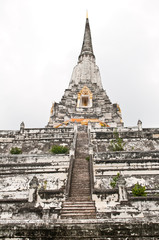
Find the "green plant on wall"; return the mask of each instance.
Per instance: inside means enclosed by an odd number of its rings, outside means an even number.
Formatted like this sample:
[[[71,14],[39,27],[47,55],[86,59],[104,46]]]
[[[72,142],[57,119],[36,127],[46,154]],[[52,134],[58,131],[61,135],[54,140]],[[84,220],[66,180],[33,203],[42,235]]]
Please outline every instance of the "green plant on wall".
[[[111,187],[114,188],[116,187],[118,180],[120,176],[120,173],[117,173],[117,175],[113,177],[112,181],[110,183]]]
[[[51,153],[58,154],[64,154],[68,153],[69,149],[67,147],[58,145],[54,145],[53,147],[52,145],[51,151],[50,149]]]
[[[17,147],[13,147],[10,149],[10,153],[13,154],[21,154],[22,152],[23,151],[19,148]]]
[[[90,157],[88,155],[85,159],[88,161],[90,160]]]
[[[124,151],[124,147],[125,143],[124,143],[122,138],[119,137],[119,132],[118,134],[117,129],[114,133],[114,139],[110,141],[109,150],[114,151]]]
[[[44,180],[44,183],[43,186],[45,190],[47,187],[47,180]]]
[[[147,196],[146,192],[144,191],[146,191],[146,187],[141,185],[138,183],[136,184],[135,185],[132,189],[132,192],[133,196]]]

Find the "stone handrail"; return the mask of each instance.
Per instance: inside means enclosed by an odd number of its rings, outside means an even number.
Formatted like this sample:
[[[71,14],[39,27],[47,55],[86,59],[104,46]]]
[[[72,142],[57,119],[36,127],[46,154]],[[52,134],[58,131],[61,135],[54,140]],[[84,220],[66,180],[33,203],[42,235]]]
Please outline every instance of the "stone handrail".
[[[72,178],[72,174],[74,163],[74,159],[75,161],[73,154],[70,159],[70,163],[68,173],[67,183],[66,188],[66,199],[68,199],[70,195],[71,182]]]
[[[72,149],[70,149],[70,163],[68,173],[68,175],[66,187],[66,199],[69,198],[70,194],[71,183],[72,179],[72,174],[74,165],[75,157],[76,148],[77,136],[77,130],[76,128],[74,135],[74,137],[72,145]]]
[[[88,138],[89,154],[89,167],[90,181],[91,195],[92,197],[94,186],[94,181],[93,166],[93,147],[91,143],[91,124],[92,123],[88,122],[88,127],[87,131],[88,133]]]
[[[91,153],[89,156],[89,166],[90,178],[90,182],[91,196],[92,196],[94,188],[94,181],[93,166],[93,157]]]

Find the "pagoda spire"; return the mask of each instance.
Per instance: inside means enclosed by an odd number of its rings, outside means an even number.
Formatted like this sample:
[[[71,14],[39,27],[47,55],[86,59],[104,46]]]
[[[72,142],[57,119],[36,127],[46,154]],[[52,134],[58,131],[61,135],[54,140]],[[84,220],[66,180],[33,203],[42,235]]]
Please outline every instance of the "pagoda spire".
[[[92,43],[91,34],[89,22],[88,15],[88,11],[86,15],[86,20],[85,29],[83,42],[81,52],[79,58],[84,55],[90,55],[94,57],[95,58],[93,51]]]

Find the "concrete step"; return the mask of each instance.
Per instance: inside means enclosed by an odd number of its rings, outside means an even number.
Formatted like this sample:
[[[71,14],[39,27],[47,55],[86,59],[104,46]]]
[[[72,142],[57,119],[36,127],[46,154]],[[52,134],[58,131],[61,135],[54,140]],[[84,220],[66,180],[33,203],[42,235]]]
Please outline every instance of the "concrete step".
[[[81,198],[79,197],[84,198],[86,197],[87,198],[91,195],[89,194],[80,194],[72,193],[71,192],[70,197],[77,198]]]
[[[69,213],[67,214],[62,214],[61,217],[63,219],[67,218],[67,219],[71,218],[72,219],[95,219],[96,218],[96,214],[90,213],[77,213],[79,214],[76,213],[72,214],[74,213],[70,214]]]
[[[77,213],[81,214],[80,213],[86,214],[85,213],[87,214],[90,213],[88,214],[95,213],[95,209],[91,208],[93,209],[78,209],[80,208],[74,209],[76,208],[72,209],[73,208],[69,209],[65,209],[61,210],[61,214],[70,214],[68,213],[72,214],[76,213],[79,214]]]
[[[94,204],[92,205],[87,204],[85,205],[81,204],[83,205],[77,204],[75,205],[63,205],[63,207],[65,210],[68,209],[75,209],[75,210],[80,208],[81,209],[95,209],[95,205]]]
[[[90,200],[90,196],[74,197],[72,197],[72,196],[68,199],[74,202],[79,201],[77,202],[81,201],[81,202],[85,201],[89,201]]]
[[[79,197],[81,195],[89,194],[90,193],[90,189],[89,191],[78,191],[78,189],[74,190],[71,189],[71,193],[74,193],[77,197],[79,193]]]
[[[91,200],[92,201],[86,201],[80,202],[82,201],[77,202],[79,201],[73,202],[68,200],[62,203],[65,205],[65,204],[68,205],[73,205],[71,204],[78,205],[89,205],[87,204],[91,205],[94,205],[95,207],[95,201]]]
[[[71,191],[77,191],[82,193],[89,192],[90,192],[90,189],[88,188],[83,187],[85,186],[80,185],[78,186],[82,188],[77,188],[77,186],[73,187],[71,187]]]

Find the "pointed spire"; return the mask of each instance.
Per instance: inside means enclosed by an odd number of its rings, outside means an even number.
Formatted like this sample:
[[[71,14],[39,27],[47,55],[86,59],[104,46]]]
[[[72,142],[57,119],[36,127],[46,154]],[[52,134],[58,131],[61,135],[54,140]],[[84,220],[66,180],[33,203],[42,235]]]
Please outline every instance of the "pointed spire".
[[[91,34],[89,22],[88,17],[88,12],[87,10],[86,16],[86,20],[85,29],[83,43],[81,51],[79,58],[83,55],[85,54],[88,55],[93,55],[91,56],[95,57],[93,51],[92,43]]]

